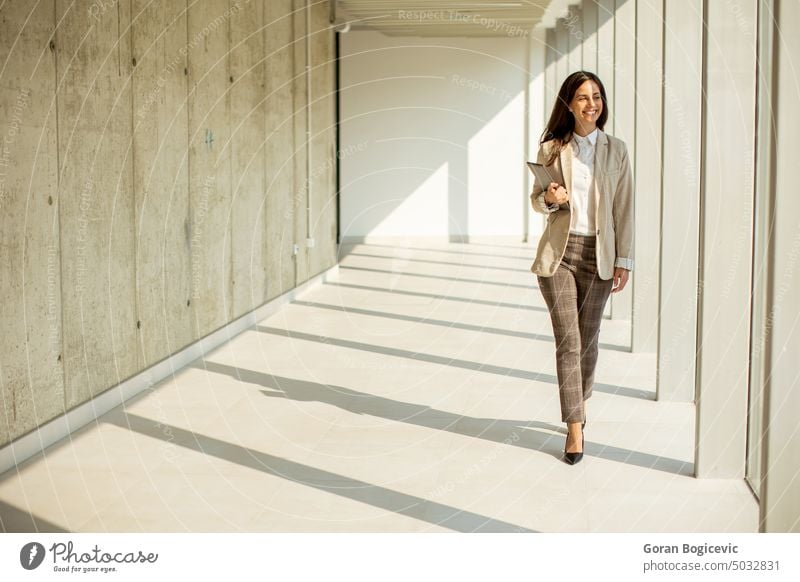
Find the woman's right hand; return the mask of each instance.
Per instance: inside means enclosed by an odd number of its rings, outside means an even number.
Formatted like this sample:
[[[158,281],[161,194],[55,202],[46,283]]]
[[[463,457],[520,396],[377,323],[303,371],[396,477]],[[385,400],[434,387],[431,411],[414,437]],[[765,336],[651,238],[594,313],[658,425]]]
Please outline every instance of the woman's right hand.
[[[560,205],[568,202],[569,198],[566,189],[555,182],[551,182],[548,187],[544,197],[545,201],[549,204],[556,204]]]

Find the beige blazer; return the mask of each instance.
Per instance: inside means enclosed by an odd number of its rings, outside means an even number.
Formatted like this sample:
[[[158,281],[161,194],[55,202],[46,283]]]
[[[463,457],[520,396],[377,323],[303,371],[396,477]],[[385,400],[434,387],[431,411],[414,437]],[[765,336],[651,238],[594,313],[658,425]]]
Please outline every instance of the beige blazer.
[[[596,232],[596,258],[600,279],[612,279],[615,265],[632,271],[633,265],[634,213],[633,180],[627,149],[624,142],[599,130],[595,146],[594,181]],[[534,211],[547,215],[547,224],[539,242],[536,257],[531,267],[532,272],[543,277],[549,277],[554,274],[565,252],[571,221],[572,206],[568,203],[560,205],[558,210],[549,213],[543,193],[547,186],[538,183],[535,179],[530,198]],[[569,141],[550,168],[552,174],[569,191],[571,184],[572,141]],[[549,140],[540,146],[537,157],[537,163],[544,163],[554,142]]]

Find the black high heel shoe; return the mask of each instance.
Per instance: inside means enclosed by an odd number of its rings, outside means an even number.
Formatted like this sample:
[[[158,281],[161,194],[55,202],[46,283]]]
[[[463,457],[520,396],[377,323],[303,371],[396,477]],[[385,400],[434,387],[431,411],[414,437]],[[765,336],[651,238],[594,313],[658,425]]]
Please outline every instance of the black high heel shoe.
[[[580,452],[567,452],[565,443],[564,457],[566,462],[571,465],[577,464],[583,457],[583,450]],[[583,428],[582,431],[582,450],[584,445],[584,441]],[[583,424],[585,425],[585,421]]]

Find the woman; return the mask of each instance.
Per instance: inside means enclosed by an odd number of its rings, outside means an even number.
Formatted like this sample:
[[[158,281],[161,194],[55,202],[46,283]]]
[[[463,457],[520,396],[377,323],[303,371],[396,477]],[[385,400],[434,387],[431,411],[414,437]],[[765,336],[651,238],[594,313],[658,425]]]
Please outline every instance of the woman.
[[[624,290],[633,266],[633,180],[625,142],[602,132],[608,116],[605,89],[599,78],[591,72],[579,71],[572,74],[563,82],[541,141],[536,162],[546,165],[554,181],[549,184],[534,183],[531,200],[534,211],[547,215],[547,225],[538,245],[537,256],[530,270],[537,275],[538,284],[549,310],[556,344],[556,359],[562,419],[568,425],[564,460],[572,465],[582,460],[585,422],[585,400],[591,396],[598,351],[599,329],[604,308],[610,294]]]

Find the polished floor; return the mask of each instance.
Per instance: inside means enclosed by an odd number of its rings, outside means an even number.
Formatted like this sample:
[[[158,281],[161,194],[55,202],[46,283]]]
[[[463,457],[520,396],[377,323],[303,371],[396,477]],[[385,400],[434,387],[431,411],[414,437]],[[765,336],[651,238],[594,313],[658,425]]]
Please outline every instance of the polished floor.
[[[700,480],[693,478],[694,404],[654,402],[655,355],[628,353],[629,324],[604,319],[594,394],[589,401],[584,461],[571,467],[561,460],[565,431],[560,421],[552,332],[546,308],[529,268],[533,252],[531,245],[486,241],[467,244],[399,240],[390,243],[342,246],[339,274],[236,338],[0,478],[0,531],[151,532],[355,532],[674,532],[756,532],[758,505],[743,480]]]

